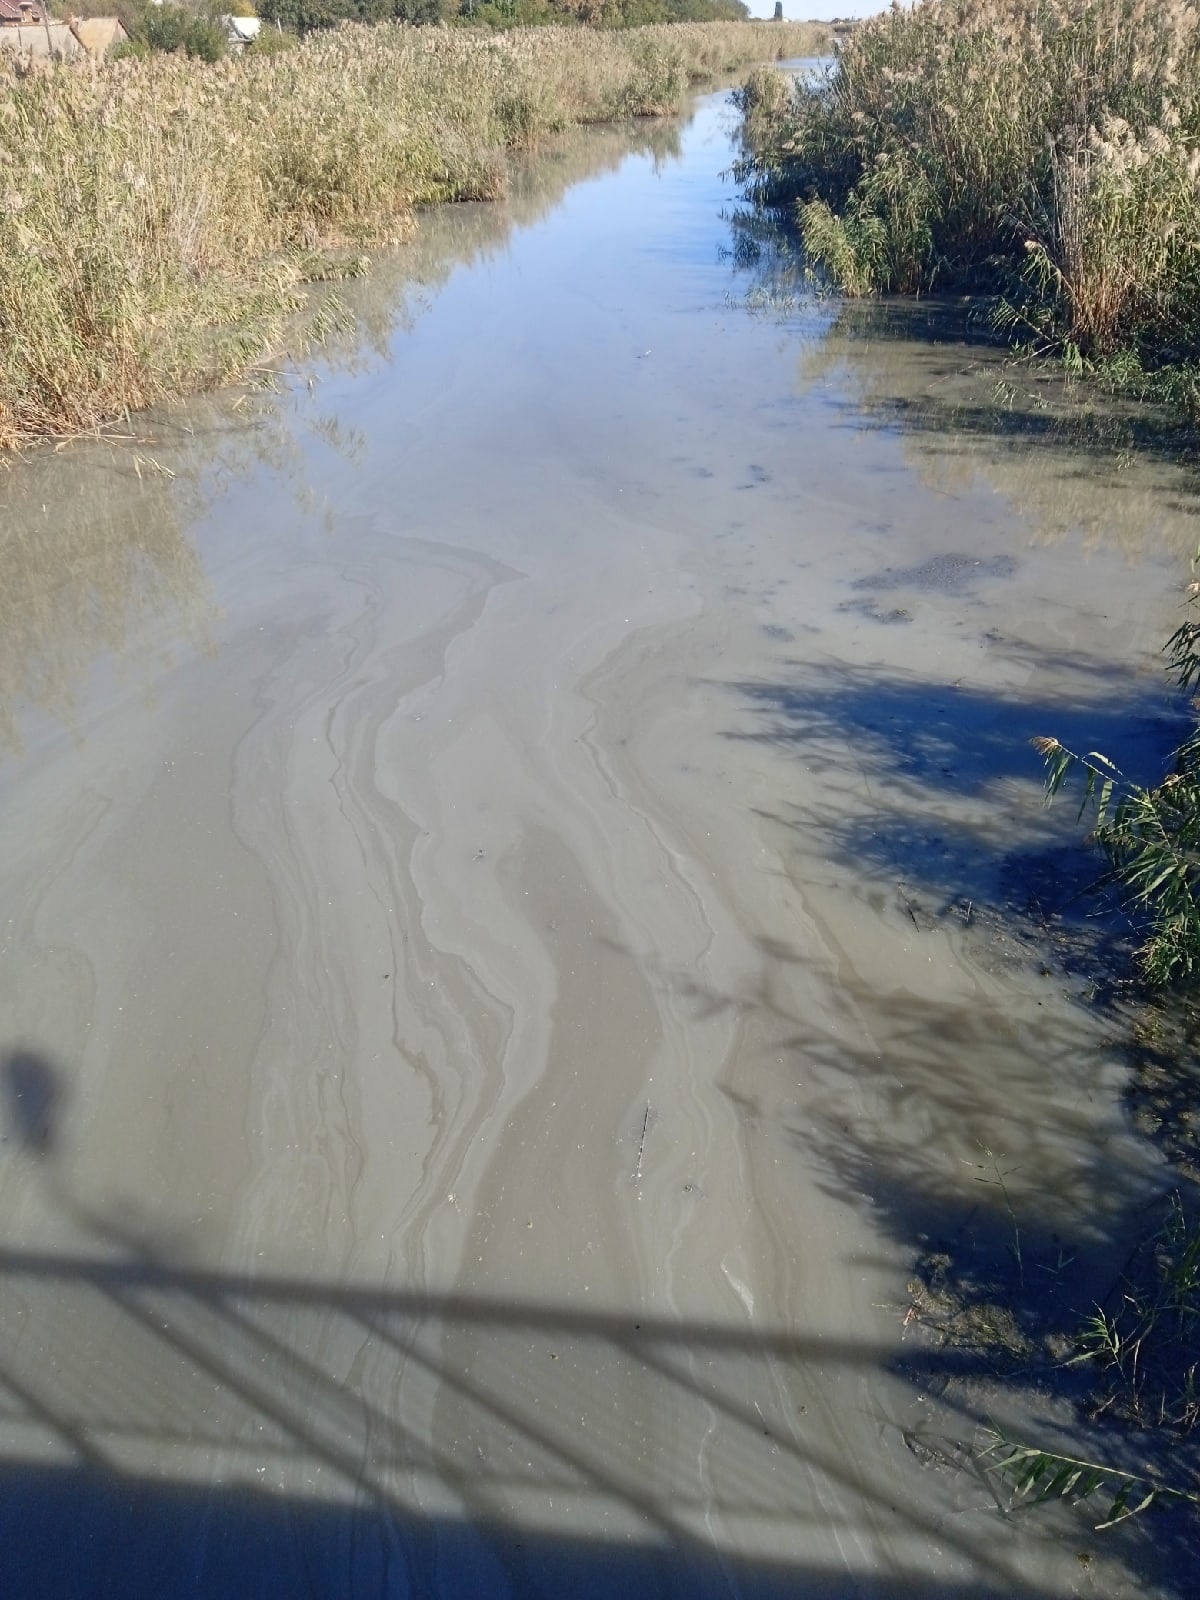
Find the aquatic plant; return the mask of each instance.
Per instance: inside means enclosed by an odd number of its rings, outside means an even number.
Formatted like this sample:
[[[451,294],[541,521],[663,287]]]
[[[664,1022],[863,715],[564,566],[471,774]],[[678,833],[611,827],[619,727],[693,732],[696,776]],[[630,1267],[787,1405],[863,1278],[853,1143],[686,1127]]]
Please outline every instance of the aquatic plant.
[[[1146,786],[1132,781],[1100,751],[1078,756],[1052,737],[1037,737],[1033,742],[1048,764],[1047,791],[1052,797],[1075,768],[1081,768],[1086,778],[1081,814],[1090,806],[1095,806],[1095,840],[1107,854],[1111,868],[1108,880],[1124,886],[1148,919],[1150,928],[1138,955],[1145,975],[1152,984],[1194,979],[1200,970],[1200,734],[1193,735],[1177,750],[1171,771],[1158,785]]]
[[[1046,762],[1046,800],[1053,800],[1073,773],[1079,772],[1085,781],[1079,816],[1091,811],[1095,818],[1094,837],[1110,861],[1109,880],[1125,889],[1147,921],[1147,932],[1138,955],[1145,975],[1153,985],[1194,981],[1200,973],[1200,732],[1198,728],[1175,750],[1168,774],[1157,784],[1147,785],[1131,780],[1109,756],[1095,750],[1080,756],[1052,736],[1037,736],[1031,741]],[[1169,671],[1182,692],[1200,683],[1200,623],[1188,619],[1175,631],[1165,648]],[[1193,603],[1200,594],[1200,583],[1192,583],[1189,593]]]
[[[1169,368],[1200,356],[1200,12],[1177,0],[922,0],[914,8],[896,8],[854,30],[825,78],[796,84],[784,99],[754,79],[742,94],[747,150],[742,172],[763,200],[796,205],[809,259],[845,294],[917,293],[951,285],[987,288],[998,296],[998,321],[1016,339],[1064,350],[1076,361],[1097,361],[1132,346],[1141,368]]]
[[[1125,1281],[1117,1307],[1098,1306],[1077,1335],[1074,1364],[1087,1362],[1099,1375],[1091,1400],[1091,1419],[1114,1417],[1140,1453],[1137,1461],[1105,1459],[1099,1450],[1087,1455],[996,1435],[988,1452],[1010,1481],[1017,1500],[1108,1498],[1107,1511],[1098,1526],[1105,1529],[1164,1502],[1184,1507],[1193,1518],[1200,1512],[1200,1488],[1194,1459],[1175,1447],[1200,1423],[1200,1228],[1176,1197],[1164,1228],[1141,1249],[1141,1268]],[[1138,784],[1100,751],[1077,754],[1049,735],[1031,741],[1045,759],[1047,800],[1052,800],[1074,774],[1084,778],[1079,816],[1094,815],[1094,837],[1110,859],[1107,881],[1127,890],[1147,925],[1138,958],[1150,984],[1193,984],[1200,973],[1200,730],[1194,730],[1175,751],[1169,773],[1155,785]],[[1165,646],[1170,671],[1181,692],[1200,683],[1200,623],[1188,618]],[[1146,1463],[1151,1449],[1161,1459],[1166,1438],[1168,1466]],[[1200,583],[1191,584],[1190,599],[1200,598]]]
[[[678,25],[621,32],[555,28],[496,33],[389,25],[315,34],[288,53],[204,62],[164,54],[92,68],[40,67],[5,56],[0,62],[0,139],[22,155],[0,182],[0,447],[39,435],[85,431],[123,412],[236,376],[285,335],[323,252],[387,244],[412,230],[417,206],[438,200],[496,198],[507,185],[506,155],[569,125],[674,112],[689,84],[777,52],[805,48],[810,30],[748,24]]]
[[[1200,1228],[1174,1195],[1163,1227],[1145,1246],[1132,1276],[1124,1280],[1116,1309],[1098,1308],[1079,1330],[1068,1365],[1090,1367],[1096,1379],[1087,1404],[1091,1422],[1114,1417],[1137,1450],[1137,1460],[1129,1460],[1116,1439],[1097,1441],[1085,1455],[1081,1447],[1062,1449],[1023,1442],[996,1428],[983,1458],[1008,1479],[1015,1501],[1100,1500],[1104,1507],[1099,1529],[1109,1528],[1158,1504],[1179,1506],[1194,1518],[1200,1511],[1200,1489],[1195,1460],[1179,1448],[1200,1420]],[[1105,1442],[1118,1459],[1106,1459]],[[1148,1463],[1150,1453],[1167,1459]]]

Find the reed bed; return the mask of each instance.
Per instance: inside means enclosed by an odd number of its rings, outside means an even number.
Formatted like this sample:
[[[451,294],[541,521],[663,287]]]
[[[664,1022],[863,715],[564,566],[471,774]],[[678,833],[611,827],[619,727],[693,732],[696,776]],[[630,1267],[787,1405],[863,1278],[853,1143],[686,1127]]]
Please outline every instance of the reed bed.
[[[812,48],[814,29],[740,23],[662,26],[617,33],[568,28],[491,33],[394,25],[315,35],[285,54],[216,62],[158,56],[91,69],[5,61],[0,67],[0,141],[21,156],[0,178],[0,444],[89,430],[132,409],[235,377],[280,340],[302,301],[306,279],[358,267],[355,252],[406,236],[419,206],[435,201],[499,196],[506,186],[505,154],[571,125],[677,111],[689,84],[772,56]]]
[[[797,204],[807,254],[839,289],[851,295],[982,285],[999,293],[1000,318],[1011,331],[1064,348],[1072,358],[1101,361],[1121,350],[1128,372],[1197,361],[1200,347],[1200,12],[1179,0],[921,0],[913,9],[890,12],[856,29],[825,80],[792,89],[775,74],[756,74],[742,93],[749,175],[761,198]]]

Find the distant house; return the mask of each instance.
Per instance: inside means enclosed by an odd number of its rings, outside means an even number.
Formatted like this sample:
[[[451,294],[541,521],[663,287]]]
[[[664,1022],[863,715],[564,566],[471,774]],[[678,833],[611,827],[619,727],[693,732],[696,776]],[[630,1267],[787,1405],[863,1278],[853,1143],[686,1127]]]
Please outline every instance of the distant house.
[[[68,23],[48,20],[44,7],[35,0],[0,0],[0,48],[41,59],[102,59],[115,45],[127,41],[130,36],[118,16],[80,20],[72,17]]]
[[[72,18],[69,24],[71,31],[86,54],[94,60],[103,59],[115,46],[129,41],[130,36],[119,17],[80,19]]]
[[[220,19],[225,30],[227,43],[230,49],[237,51],[242,50],[258,36],[262,26],[261,18],[226,15]]]
[[[20,27],[46,24],[47,12],[40,0],[0,0],[0,27]]]
[[[82,47],[66,23],[49,21],[34,25],[8,24],[0,26],[0,49],[42,60],[75,60],[85,55]]]

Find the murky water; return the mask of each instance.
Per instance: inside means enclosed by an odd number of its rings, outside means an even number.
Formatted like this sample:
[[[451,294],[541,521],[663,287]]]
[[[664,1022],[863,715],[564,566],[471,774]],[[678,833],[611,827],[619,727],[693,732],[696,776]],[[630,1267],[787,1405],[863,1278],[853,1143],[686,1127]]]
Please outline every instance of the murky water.
[[[221,397],[144,425],[137,440],[38,455],[0,483],[4,1145],[0,1146],[0,1570],[11,1595],[1037,1595],[1166,1593],[1144,1531],[1098,1540],[1085,1513],[1005,1518],[999,1488],[971,1462],[989,1411],[1029,1428],[1058,1421],[1038,1395],[979,1383],[923,1334],[907,1284],[919,1240],[1020,1251],[1023,1271],[1053,1270],[1082,1308],[1105,1290],[1162,1178],[1121,1110],[1121,1058],[1076,979],[1036,933],[1063,883],[1071,814],[1042,812],[1030,735],[1044,731],[1148,762],[1175,726],[1157,662],[1197,532],[1191,485],[1168,460],[1121,444],[1112,418],[1041,427],[1049,399],[995,391],[987,352],[880,314],[851,320],[818,303],[750,310],[727,246],[729,114],[714,96],[683,129],[593,133],[527,170],[510,204],[431,216],[420,241],[353,294],[368,342],[268,397]]]

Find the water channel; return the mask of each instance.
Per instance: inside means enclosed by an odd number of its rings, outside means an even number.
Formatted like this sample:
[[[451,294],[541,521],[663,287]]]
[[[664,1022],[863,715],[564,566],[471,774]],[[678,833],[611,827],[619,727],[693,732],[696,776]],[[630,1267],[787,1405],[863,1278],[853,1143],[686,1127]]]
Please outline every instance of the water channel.
[[[1021,1250],[1084,1308],[1104,1292],[1165,1176],[1122,1105],[1123,1056],[1077,962],[1037,935],[1077,848],[1071,808],[1044,812],[1030,735],[1045,732],[1151,764],[1178,726],[1158,663],[1197,539],[1192,482],[1170,460],[1060,419],[1047,395],[1010,391],[993,354],[899,309],[852,316],[746,273],[730,227],[732,111],[712,94],[678,125],[591,131],[525,166],[508,202],[431,214],[417,240],[345,293],[359,333],[280,375],[276,391],[227,394],[136,422],[132,437],[36,453],[0,478],[0,937],[0,1483],[0,1579],[10,1596],[970,1596],[1173,1595],[1168,1541],[1137,1526],[1099,1537],[1083,1510],[1009,1516],[1002,1487],[974,1460],[992,1413],[1027,1429],[1063,1425],[1046,1396],[971,1380],[922,1328],[909,1284],[920,1243]]]

